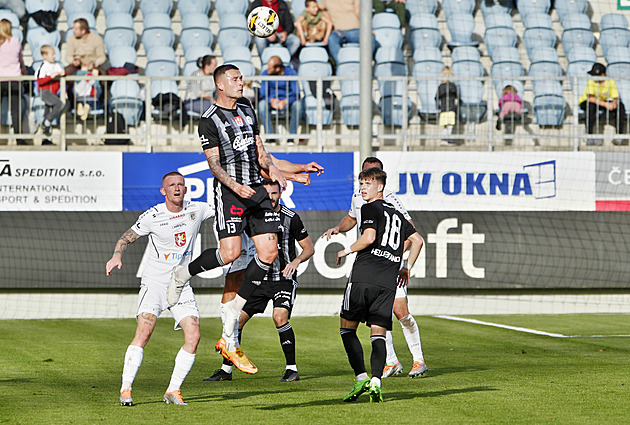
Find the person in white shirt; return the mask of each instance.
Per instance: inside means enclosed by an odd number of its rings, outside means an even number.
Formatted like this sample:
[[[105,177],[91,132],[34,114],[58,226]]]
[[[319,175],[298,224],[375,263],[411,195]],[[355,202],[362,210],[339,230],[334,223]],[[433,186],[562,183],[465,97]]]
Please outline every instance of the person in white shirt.
[[[60,63],[56,62],[56,56],[54,48],[49,45],[44,45],[39,48],[44,60],[36,73],[37,83],[39,91],[39,96],[46,106],[45,107],[43,126],[43,132],[45,136],[50,137],[52,133],[51,130],[51,125],[54,120],[58,118],[65,108],[65,103],[59,98],[60,84],[59,78],[65,75],[64,69]],[[49,139],[45,139],[42,144],[53,144]]]
[[[408,375],[412,378],[424,375],[428,370],[423,355],[418,325],[408,309],[407,288],[410,272],[405,260],[399,273],[399,281],[394,302],[393,312],[401,324],[406,341],[413,358],[413,365]],[[361,208],[365,203],[359,189],[353,195],[349,212],[338,225],[327,230],[322,237],[329,239],[333,235],[353,229],[357,223],[361,223]],[[387,331],[386,338],[387,359],[382,378],[398,375],[403,371],[403,367],[399,361],[395,352],[391,330]],[[386,202],[392,204],[414,226],[411,217],[395,194],[388,189],[384,189],[383,198]],[[376,157],[367,157],[362,164],[362,170],[374,167],[383,169],[383,163]]]
[[[171,278],[171,271],[175,265],[187,266],[192,258],[194,244],[202,222],[214,216],[214,209],[209,203],[184,200],[186,189],[184,178],[179,172],[173,171],[163,176],[160,190],[166,201],[156,205],[142,214],[134,225],[123,234],[116,244],[113,255],[106,265],[106,274],[110,275],[114,268],[122,268],[122,255],[131,243],[143,236],[148,236],[153,249],[149,250],[149,257],[143,272],[138,300],[137,327],[135,335],[125,354],[120,401],[121,406],[132,406],[131,387],[143,359],[143,350],[156,326],[157,319],[164,310],[170,309],[175,322],[175,330],[183,329],[184,342],[175,359],[175,366],[163,400],[168,404],[186,405],[181,396],[180,387],[193,365],[200,337],[199,312],[193,291],[188,282],[184,287],[178,302],[170,308],[167,299],[167,291]]]

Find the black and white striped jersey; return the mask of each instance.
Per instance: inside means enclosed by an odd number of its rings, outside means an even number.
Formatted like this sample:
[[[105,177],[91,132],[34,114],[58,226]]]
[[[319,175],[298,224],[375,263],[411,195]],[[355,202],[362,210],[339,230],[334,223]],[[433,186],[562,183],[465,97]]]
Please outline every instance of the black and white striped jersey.
[[[202,116],[199,123],[198,132],[203,150],[219,147],[221,167],[239,184],[250,185],[263,182],[260,172],[260,168],[254,136],[259,135],[259,130],[256,116],[252,108],[244,104],[237,103],[235,109],[226,109],[213,104]]]
[[[279,213],[280,219],[280,225],[283,231],[279,233],[278,248],[278,255],[266,275],[264,280],[270,281],[291,280],[284,277],[282,273],[287,264],[294,260],[297,256],[295,243],[308,237],[308,234],[299,215],[295,212],[283,205],[280,209]],[[297,272],[290,279],[297,281]]]

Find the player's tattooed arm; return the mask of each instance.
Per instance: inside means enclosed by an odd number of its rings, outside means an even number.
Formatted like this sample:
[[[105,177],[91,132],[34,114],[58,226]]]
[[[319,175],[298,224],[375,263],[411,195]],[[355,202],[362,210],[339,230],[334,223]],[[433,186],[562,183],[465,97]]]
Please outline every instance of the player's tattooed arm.
[[[220,160],[220,155],[218,146],[204,150],[210,169],[214,177],[218,179],[222,184],[242,197],[246,199],[250,197],[256,192],[248,186],[242,185],[235,181],[225,170],[221,165]]]
[[[272,181],[277,181],[280,185],[282,190],[286,189],[286,185],[287,185],[285,176],[281,173],[277,166],[275,165],[271,156],[264,148],[263,143],[259,135],[255,136],[256,145],[260,167],[268,173],[269,177]]]
[[[111,275],[112,270],[115,268],[121,269],[122,265],[122,254],[127,250],[128,246],[140,237],[137,233],[136,233],[130,228],[122,235],[116,244],[113,255],[106,265],[106,275]]]

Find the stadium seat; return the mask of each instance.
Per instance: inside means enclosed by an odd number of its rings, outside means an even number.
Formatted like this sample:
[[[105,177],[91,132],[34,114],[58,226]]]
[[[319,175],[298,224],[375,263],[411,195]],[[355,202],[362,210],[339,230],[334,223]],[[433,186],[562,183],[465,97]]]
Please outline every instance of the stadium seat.
[[[65,11],[67,16],[72,16],[79,13],[88,13],[94,15],[96,10],[97,2],[96,0],[64,0],[63,4],[63,8]]]
[[[414,50],[413,57],[414,63],[423,62],[429,61],[442,62],[442,54],[439,48],[433,47],[424,47],[426,48],[421,48]]]
[[[539,48],[554,48],[557,43],[557,37],[555,31],[550,28],[535,27],[537,28],[527,28],[523,34],[523,39],[528,55],[533,51]]]
[[[469,79],[472,77],[482,77],[486,73],[480,61],[468,60],[460,60],[453,63],[453,74],[457,77],[467,77],[467,79],[453,81],[458,87],[460,96],[459,113],[460,121],[465,123],[470,122],[478,123],[483,121],[487,114],[487,102],[483,101],[484,91],[484,85],[482,81]],[[469,59],[475,56],[469,55]]]
[[[22,30],[20,29],[20,25],[18,16],[13,12],[7,9],[0,9],[0,20],[4,19],[11,22],[12,30],[12,35],[18,39],[21,44],[24,38]]]
[[[550,0],[516,0],[516,7],[520,14],[523,19],[530,13],[543,13],[548,14],[551,6]]]
[[[508,28],[513,29],[513,19],[509,14],[505,13],[492,13],[485,17],[485,22],[486,30],[497,28]]]
[[[609,66],[613,64],[620,63],[630,63],[630,48],[614,46],[609,48],[606,52],[606,56],[605,56]]]
[[[528,75],[534,77],[559,77],[563,75],[563,70],[559,63],[547,62],[539,62],[535,63],[531,63],[528,71]]]
[[[443,0],[441,5],[444,12],[446,16],[447,20],[452,16],[456,14],[467,14],[472,16],[473,11],[475,7],[475,0]]]
[[[285,66],[290,65],[291,60],[291,56],[289,50],[285,47],[281,45],[275,44],[271,44],[265,48],[260,56],[262,68],[264,69],[270,58],[274,56],[278,56],[282,61]]]
[[[175,62],[155,61],[147,64],[145,71],[145,75],[152,77],[174,77],[179,75],[179,68]],[[178,93],[178,86],[176,80],[163,80],[153,79],[151,82],[151,100],[159,94]]]
[[[561,125],[565,115],[566,103],[562,94],[562,88],[559,81],[547,80],[533,81],[534,93],[534,100],[533,105],[538,125],[543,126],[557,126]]]
[[[68,22],[69,28],[66,32],[65,41],[67,42],[73,34],[71,26],[77,19],[85,19],[87,22],[91,32],[99,34],[96,26],[96,20],[93,14],[85,12],[80,12],[73,15],[68,15]]]
[[[438,0],[409,0],[405,2],[405,6],[412,18],[416,15],[422,13],[435,14],[438,6]]]
[[[109,101],[110,111],[116,112],[122,114],[127,125],[135,127],[138,123],[145,107],[140,95],[140,88],[139,83],[133,80],[122,79],[112,82],[110,90],[111,96]]]
[[[176,56],[175,52],[173,48],[163,47],[164,46],[159,46],[153,48],[147,52],[146,56],[147,60],[147,63],[158,62],[176,62]]]
[[[556,50],[552,48],[539,48],[530,52],[529,56],[531,63],[559,63],[559,58],[558,54]]]
[[[395,13],[379,13],[374,15],[372,21],[372,29],[376,40],[381,47],[400,49],[402,48],[403,36],[400,26],[400,21]]]
[[[225,0],[223,1],[214,1],[215,8],[219,16],[220,20],[220,25],[224,15],[229,14],[237,14],[245,17],[246,12],[249,6],[249,0]]]
[[[233,46],[223,53],[223,59],[225,64],[229,63],[236,65],[244,76],[251,76],[257,74],[253,64],[251,63],[252,59],[251,51],[248,47],[240,46]],[[266,63],[263,63],[263,68],[266,68]]]
[[[249,46],[251,43],[252,37],[251,33],[247,30],[246,21],[246,17],[242,14],[229,13],[231,14],[223,14],[219,22],[220,28],[217,39],[222,51],[226,50],[230,46]]]
[[[594,45],[595,39],[593,32],[591,30],[591,22],[587,15],[581,14],[570,14],[565,16],[562,22],[564,30],[562,36],[562,42],[566,52],[570,51],[573,46],[580,45],[591,47]]]
[[[161,46],[168,47],[173,47],[175,36],[171,28],[171,20],[168,14],[155,13],[144,17],[144,29],[141,38],[142,44],[147,52],[151,50],[152,48]]]
[[[602,16],[600,22],[600,26],[601,30],[612,29],[628,29],[628,21],[625,15],[618,13],[610,13]]]
[[[339,50],[338,57],[339,61],[338,66],[345,63],[360,63],[360,48],[357,46],[344,46]]]
[[[173,2],[172,0],[140,0],[140,8],[144,17],[153,14],[165,14],[170,16],[172,10]]]
[[[211,48],[207,46],[194,46],[186,50],[184,54],[185,58],[185,63],[182,74],[185,76],[189,76],[197,70],[199,69],[196,63],[198,58],[208,55],[213,55],[213,52]]]
[[[563,27],[565,31],[570,30],[586,30],[590,31],[592,24],[589,17],[585,14],[567,14],[561,22]]]
[[[584,77],[577,80],[577,87],[573,78],[570,81],[572,90],[577,91],[579,97],[583,92],[587,82],[590,77],[588,73],[597,59],[595,51],[591,48],[583,46],[578,46],[573,49],[570,52],[567,56],[569,63],[566,70],[566,75],[570,77]]]
[[[521,64],[520,58],[520,54],[517,48],[513,47],[498,47],[493,53],[491,57],[493,64],[512,63]]]
[[[477,48],[470,46],[462,46],[454,48],[451,54],[451,58],[454,64],[458,62],[464,62],[469,61],[476,62],[480,61],[481,57],[479,50]]]
[[[481,62],[467,61],[461,61],[453,64],[452,66],[454,74],[458,76],[483,77],[485,74],[485,70]]]
[[[190,15],[201,15],[208,16],[211,8],[211,4],[210,0],[178,0],[177,7],[183,20],[184,17]]]
[[[305,47],[300,50],[299,57],[300,64],[305,63],[318,63],[329,64],[329,56],[328,52],[325,48],[321,47]]]
[[[473,16],[470,14],[458,13],[454,13],[447,19],[447,24],[451,34],[452,41],[451,41],[446,44],[450,47],[469,46],[478,46],[480,42],[472,40],[473,30],[475,25]]]
[[[125,13],[131,15],[133,12],[136,4],[135,0],[102,0],[101,7],[105,13],[106,17],[113,13]]]
[[[133,18],[130,14],[124,13],[111,13],[106,19],[107,28],[103,37],[107,50],[109,51],[118,46],[129,46],[135,48],[137,43],[138,36],[133,28]]]
[[[348,80],[340,80],[341,94],[340,109],[343,122],[348,126],[360,126],[360,81],[356,78],[360,73],[360,65],[358,59],[355,61],[347,60],[337,66],[336,75],[342,77],[353,77],[356,79]],[[354,56],[348,51],[345,55],[346,59],[350,59]],[[341,59],[341,50],[340,57]]]
[[[630,82],[627,78],[630,74],[630,63],[616,63],[618,64],[609,65],[607,68],[607,75],[612,78],[618,78],[615,81],[619,94],[621,100],[625,106],[630,104]],[[625,109],[628,111],[628,108]]]
[[[25,0],[25,7],[28,14],[32,14],[38,11],[53,11],[55,12],[59,10],[59,0]]]
[[[484,0],[479,2],[479,7],[481,10],[484,17],[485,18],[490,15],[495,13],[504,14],[511,14],[514,7],[514,4],[512,0]]]
[[[409,39],[412,49],[416,49],[420,47],[440,47],[442,43],[442,36],[438,28],[438,21],[434,14],[421,13],[412,16],[410,20],[409,27],[410,34]]]
[[[381,97],[379,103],[379,109],[384,126],[401,126],[406,118],[403,115],[403,86],[407,81],[378,81]],[[401,52],[390,49],[383,50],[379,49],[381,53],[380,61],[374,66],[374,77],[383,77],[408,76],[408,70],[404,62],[404,58]],[[408,107],[408,119],[411,113],[412,103],[407,95]]]
[[[199,14],[190,14],[184,16],[182,19],[182,29],[179,38],[179,42],[185,51],[192,46],[212,46],[215,37],[209,28],[210,26],[209,20],[207,15]]]
[[[300,65],[298,69],[298,75],[302,77],[326,77],[332,75],[332,67],[328,61],[314,60],[317,58],[321,59],[320,53],[314,53],[311,57],[309,52],[303,57],[304,49],[300,52]],[[317,118],[317,100],[315,96],[311,91],[310,84],[304,80],[303,85],[304,98],[302,99],[307,123],[310,125],[316,125],[318,121]],[[332,111],[323,107],[322,114],[322,121],[323,125],[330,125],[332,118]],[[311,49],[322,49],[324,48],[312,47]]]
[[[418,108],[418,112],[421,118],[425,120],[436,119],[439,112],[435,98],[439,84],[440,84],[439,77],[445,64],[434,62],[426,62],[424,63],[418,63],[413,66],[412,73],[416,78],[417,90],[421,105]],[[426,79],[419,79],[421,78],[428,78]]]
[[[484,37],[484,42],[488,50],[489,55],[491,55],[496,47],[515,47],[517,43],[518,39],[516,32],[513,28],[499,27],[494,27],[486,30]],[[490,16],[495,16],[499,14],[495,14]]]
[[[535,28],[544,28],[553,29],[553,26],[551,17],[549,14],[537,12],[533,12],[523,17],[523,23],[526,29]]]
[[[296,21],[300,15],[305,9],[305,6],[303,1],[292,1],[291,4],[291,9],[293,13],[294,21]]]
[[[36,27],[34,28],[29,28],[26,34],[26,39],[32,51],[38,50],[43,45],[50,45],[54,47],[58,47],[60,43],[61,39],[61,35],[58,29],[52,32],[47,31],[42,27]]]
[[[630,44],[630,31],[627,29],[613,28],[605,29],[600,32],[599,42],[602,48],[605,57],[606,56],[608,49],[612,47],[628,47]]]
[[[116,46],[111,49],[108,55],[110,63],[112,67],[123,67],[127,63],[136,64],[137,60],[137,54],[136,49],[130,46]]]
[[[556,10],[561,21],[566,15],[576,13],[581,14],[585,14],[587,10],[588,6],[588,0],[554,0],[554,7]]]
[[[496,91],[500,98],[502,90],[508,84],[516,87],[517,89],[522,88],[523,84],[518,79],[518,77],[524,76],[525,72],[520,60],[520,55],[517,49],[513,47],[504,48],[499,46],[495,51],[492,57],[493,61],[493,64],[491,68],[491,76],[501,78],[494,81]],[[519,89],[519,93],[523,92]]]

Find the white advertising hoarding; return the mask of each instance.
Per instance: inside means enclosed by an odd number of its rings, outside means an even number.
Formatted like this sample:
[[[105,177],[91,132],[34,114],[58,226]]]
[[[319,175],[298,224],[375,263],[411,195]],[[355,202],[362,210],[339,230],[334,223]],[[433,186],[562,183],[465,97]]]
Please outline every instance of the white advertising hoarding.
[[[0,156],[0,211],[120,211],[122,207],[122,152],[40,152],[36,153],[22,152],[2,152]]]
[[[387,188],[395,192],[409,211],[594,211],[596,194],[595,185],[595,154],[590,152],[579,153],[573,152],[492,152],[488,153],[470,152],[379,152],[377,156],[381,159],[388,174]]]

